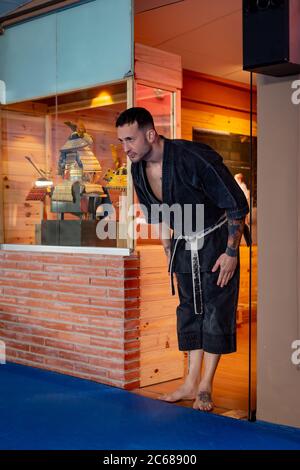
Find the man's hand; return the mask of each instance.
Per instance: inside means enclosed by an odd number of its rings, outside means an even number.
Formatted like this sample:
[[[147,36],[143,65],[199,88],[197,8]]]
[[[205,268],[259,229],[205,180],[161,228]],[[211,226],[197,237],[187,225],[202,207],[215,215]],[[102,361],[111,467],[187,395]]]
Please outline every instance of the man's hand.
[[[217,260],[213,268],[212,267],[212,272],[216,272],[220,268],[217,284],[219,287],[223,287],[227,285],[230,280],[233,276],[237,265],[237,260],[238,250],[245,223],[244,218],[240,219],[228,219],[228,241],[227,245],[226,252],[221,255]]]
[[[171,250],[169,246],[168,247],[164,247],[164,251],[167,257],[168,263],[169,266],[171,255]]]
[[[223,253],[217,260],[215,264],[212,269],[212,272],[215,272],[220,268],[219,276],[217,282],[218,287],[222,287],[226,286],[229,281],[233,276],[237,265],[237,257],[230,256],[225,253]]]

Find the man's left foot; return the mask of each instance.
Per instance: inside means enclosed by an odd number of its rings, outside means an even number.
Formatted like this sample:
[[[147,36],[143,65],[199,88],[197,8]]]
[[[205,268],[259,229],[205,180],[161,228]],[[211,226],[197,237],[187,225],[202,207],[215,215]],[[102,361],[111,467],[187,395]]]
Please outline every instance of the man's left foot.
[[[181,401],[195,400],[197,387],[193,387],[185,383],[176,390],[175,391],[168,394],[165,394],[159,397],[158,399],[162,401],[165,401],[170,403],[174,403],[183,400]]]
[[[209,412],[213,410],[214,406],[212,399],[211,392],[207,391],[199,391],[196,399],[193,405],[193,408],[199,410]]]

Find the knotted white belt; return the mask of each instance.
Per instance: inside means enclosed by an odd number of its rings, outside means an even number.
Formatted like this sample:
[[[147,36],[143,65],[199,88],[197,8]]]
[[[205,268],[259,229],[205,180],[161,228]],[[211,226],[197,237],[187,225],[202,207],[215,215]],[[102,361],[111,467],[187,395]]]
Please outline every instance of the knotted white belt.
[[[170,278],[172,293],[172,295],[175,295],[174,281],[173,276],[173,264],[179,240],[185,239],[184,240],[190,243],[191,262],[192,272],[193,288],[194,308],[196,314],[203,314],[203,302],[202,295],[201,274],[200,263],[198,253],[198,240],[202,239],[202,238],[218,229],[227,222],[227,217],[225,213],[214,225],[192,235],[180,235],[177,237],[175,245],[172,254],[169,265]]]

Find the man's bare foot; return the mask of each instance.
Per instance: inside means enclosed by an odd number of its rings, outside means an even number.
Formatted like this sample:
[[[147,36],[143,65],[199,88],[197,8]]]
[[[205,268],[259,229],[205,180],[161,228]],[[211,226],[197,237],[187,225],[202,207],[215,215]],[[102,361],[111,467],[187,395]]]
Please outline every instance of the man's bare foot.
[[[185,384],[183,384],[183,385],[173,392],[160,396],[159,399],[160,400],[172,403],[182,400],[195,400],[197,387],[193,387],[189,385]]]
[[[211,391],[199,391],[196,399],[193,405],[193,408],[199,410],[208,412],[213,410],[214,406],[211,395]]]

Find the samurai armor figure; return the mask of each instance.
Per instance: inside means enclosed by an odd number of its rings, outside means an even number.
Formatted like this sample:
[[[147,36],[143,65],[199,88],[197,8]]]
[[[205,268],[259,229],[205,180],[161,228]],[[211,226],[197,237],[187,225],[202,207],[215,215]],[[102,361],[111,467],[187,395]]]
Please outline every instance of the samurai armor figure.
[[[75,201],[74,200],[72,188],[73,186],[73,182],[65,180],[64,182],[57,185],[56,185],[52,195],[52,201],[71,202]]]
[[[40,201],[44,202],[46,196],[48,191],[46,187],[32,187],[28,194],[26,198],[26,201]]]

